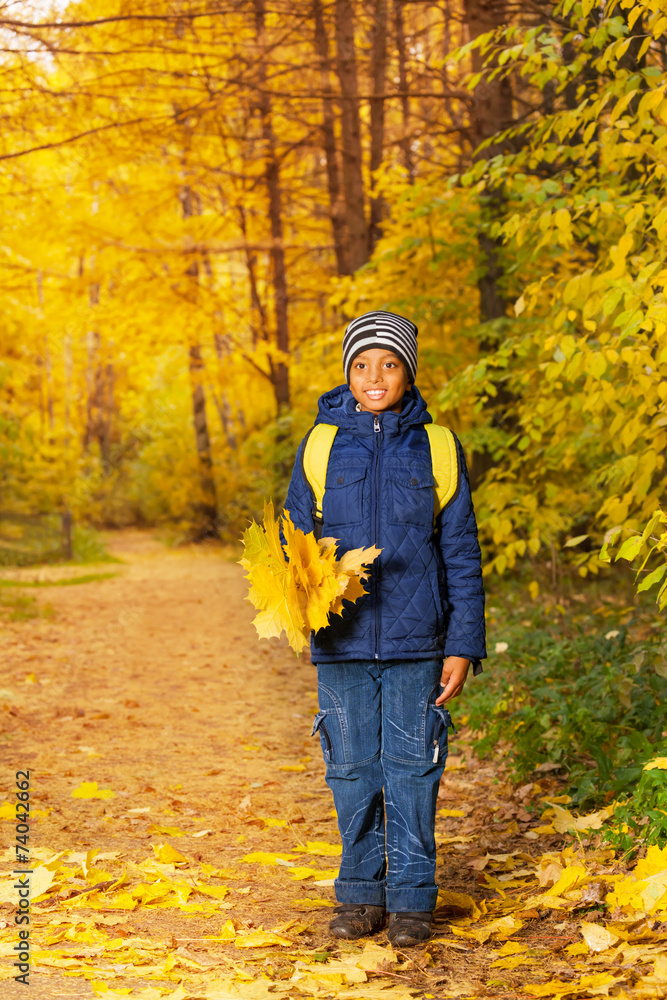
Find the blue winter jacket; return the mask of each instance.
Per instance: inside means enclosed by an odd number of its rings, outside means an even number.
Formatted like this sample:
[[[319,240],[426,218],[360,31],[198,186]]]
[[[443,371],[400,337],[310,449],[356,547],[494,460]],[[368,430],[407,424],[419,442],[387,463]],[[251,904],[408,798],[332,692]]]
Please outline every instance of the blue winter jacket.
[[[311,656],[313,663],[362,659],[366,660],[427,659],[456,655],[472,660],[475,674],[481,670],[480,659],[486,656],[483,588],[480,551],[468,475],[460,442],[456,439],[460,471],[458,489],[433,526],[434,496],[430,444],[423,424],[433,421],[416,386],[404,395],[402,413],[386,411],[378,415],[356,409],[356,402],[348,386],[343,384],[320,396],[317,423],[332,423],[338,426],[329,458],[323,503],[322,535],[338,538],[338,555],[349,549],[375,544],[383,550],[372,564],[366,594],[353,604],[345,601],[343,616],[333,616],[329,625],[311,636]],[[302,468],[303,441],[299,448],[284,507],[290,512],[294,524],[306,532],[313,532],[312,496]]]

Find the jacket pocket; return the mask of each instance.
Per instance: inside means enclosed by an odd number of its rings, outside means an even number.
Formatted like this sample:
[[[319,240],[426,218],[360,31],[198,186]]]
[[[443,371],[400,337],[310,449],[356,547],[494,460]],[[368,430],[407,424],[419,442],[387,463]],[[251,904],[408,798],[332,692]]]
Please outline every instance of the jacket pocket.
[[[391,470],[392,507],[391,516],[392,523],[403,524],[413,524],[431,531],[433,527],[434,507],[434,478],[431,470],[424,466],[401,467]]]
[[[315,717],[311,733],[311,737],[319,732],[320,741],[324,760],[329,763],[333,763],[332,756],[332,744],[330,735],[326,725],[327,710],[320,710]]]
[[[366,468],[359,465],[341,465],[334,468],[330,467],[327,471],[323,501],[323,522],[328,527],[338,525],[357,524],[364,519],[366,513],[364,507],[364,483],[366,476]]]

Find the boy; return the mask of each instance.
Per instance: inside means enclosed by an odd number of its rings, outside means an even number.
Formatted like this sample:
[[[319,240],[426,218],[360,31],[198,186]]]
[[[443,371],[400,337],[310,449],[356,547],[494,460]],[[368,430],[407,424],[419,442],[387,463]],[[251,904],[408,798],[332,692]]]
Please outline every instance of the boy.
[[[415,384],[418,328],[411,321],[388,311],[371,311],[351,321],[342,340],[346,382],[321,396],[316,423],[334,424],[338,428],[329,455],[322,509],[321,535],[337,537],[339,557],[345,550],[375,544],[383,550],[372,564],[366,594],[311,637],[311,659],[317,665],[319,708],[312,731],[319,734],[344,849],[335,888],[338,905],[329,929],[336,936],[352,940],[380,929],[389,912],[388,937],[399,948],[428,939],[437,898],[434,830],[437,793],[447,754],[447,730],[452,721],[444,705],[461,692],[471,663],[478,674],[485,651],[484,604],[480,552],[465,460],[456,438],[458,481],[456,491],[434,523],[434,478],[429,438],[423,426],[433,421]],[[305,532],[316,531],[311,490],[303,469],[304,440],[299,448],[285,504],[295,524]]]

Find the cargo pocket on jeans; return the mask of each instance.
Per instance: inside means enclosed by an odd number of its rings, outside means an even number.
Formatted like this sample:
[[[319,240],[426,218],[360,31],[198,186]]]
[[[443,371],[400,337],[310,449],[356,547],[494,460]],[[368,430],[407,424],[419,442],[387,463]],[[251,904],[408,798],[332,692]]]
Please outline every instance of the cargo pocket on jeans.
[[[437,716],[433,733],[432,743],[430,748],[433,763],[444,763],[446,759],[448,751],[448,729],[451,728],[457,733],[449,712],[445,707],[433,705],[433,709]]]
[[[324,760],[328,763],[333,763],[332,744],[330,735],[326,725],[326,718],[329,713],[325,710],[320,710],[315,717],[311,733],[311,737],[319,732],[320,741]]]

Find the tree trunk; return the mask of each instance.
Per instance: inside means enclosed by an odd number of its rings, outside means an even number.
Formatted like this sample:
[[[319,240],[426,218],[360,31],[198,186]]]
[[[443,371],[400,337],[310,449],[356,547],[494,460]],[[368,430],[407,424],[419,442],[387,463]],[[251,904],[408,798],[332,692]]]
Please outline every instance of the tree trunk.
[[[507,312],[507,301],[501,289],[502,267],[499,256],[499,250],[502,243],[501,238],[491,238],[488,233],[491,222],[503,215],[504,196],[501,190],[487,186],[486,192],[481,197],[482,217],[478,237],[483,267],[478,284],[480,295],[480,317],[484,322],[505,316]],[[478,152],[477,147],[481,142],[510,125],[513,120],[512,107],[512,95],[509,79],[496,79],[489,82],[481,80],[474,93],[475,103],[471,116],[471,136],[474,147],[473,162],[483,158],[487,160],[502,151],[502,147],[495,143]],[[506,23],[507,16],[502,3],[488,4],[481,0],[464,0],[464,8],[470,40]],[[472,53],[472,68],[474,73],[481,71],[485,57],[476,48]],[[492,348],[494,343],[489,343],[486,349]]]
[[[192,323],[188,317],[188,364],[191,392],[194,431],[199,470],[200,495],[194,507],[196,520],[196,540],[218,536],[217,517],[217,500],[206,408],[206,400],[203,382],[203,371],[204,365],[198,340],[192,331]],[[191,310],[196,309],[199,287],[199,264],[195,256],[185,268],[186,296]],[[182,188],[179,195],[184,219],[192,217],[195,213],[195,198],[191,187],[187,182]]]
[[[335,0],[336,67],[341,93],[341,117],[343,180],[350,251],[349,256],[350,269],[354,271],[368,261],[368,230],[365,214],[362,168],[362,154],[353,11],[351,0]]]
[[[218,362],[220,397],[214,392],[214,398],[227,444],[231,451],[235,452],[238,448],[238,442],[235,431],[232,412],[225,386],[225,362],[231,353],[227,337],[215,331],[214,336],[214,345]]]
[[[102,363],[100,337],[98,330],[90,329],[87,335],[87,359],[86,382],[87,391],[86,410],[86,420],[83,443],[83,447],[86,451],[94,440],[98,442],[104,472],[108,474],[111,464],[110,458],[111,431],[114,397],[113,391],[114,381],[114,371],[112,362]],[[94,283],[89,286],[89,302],[93,308],[99,303],[99,285]]]
[[[409,129],[409,121],[410,117],[409,100],[407,95],[408,87],[406,61],[406,50],[403,19],[403,12],[404,0],[394,0],[394,20],[399,73],[399,86],[401,94],[401,103],[403,130],[403,137],[399,143],[402,150],[405,168],[408,174],[409,181],[413,185],[415,178],[415,169],[410,146]]]
[[[61,551],[65,559],[70,560],[73,558],[72,534],[72,514],[70,509],[67,508],[61,512]]]
[[[64,389],[64,445],[66,449],[69,446],[71,425],[71,410],[73,375],[73,363],[72,340],[70,331],[65,331],[63,338],[63,349],[62,354]]]
[[[269,336],[266,312],[259,293],[256,275],[256,254],[249,244],[248,239],[245,208],[239,203],[238,209],[241,231],[243,235],[245,246],[245,255],[250,291],[250,309],[253,351],[256,347],[260,338],[268,342]]]
[[[53,433],[54,423],[53,379],[52,366],[52,362],[48,338],[48,334],[44,329],[43,333],[44,355],[43,353],[46,396],[46,408],[49,431]],[[43,274],[40,268],[37,272],[37,279],[38,299],[42,328],[44,325],[44,305]],[[53,444],[53,438],[49,439]]]
[[[206,411],[206,402],[203,384],[203,370],[204,366],[199,343],[191,341],[188,350],[188,354],[195,440],[199,463],[200,501],[195,505],[198,517],[197,530],[197,541],[208,537],[217,537],[217,502],[210,442]]]
[[[104,366],[99,368],[99,401],[98,438],[104,471],[108,473],[111,468],[111,444],[112,422],[114,403],[114,367],[112,362],[108,361]]]
[[[259,61],[259,103],[265,163],[265,180],[269,201],[269,213],[272,243],[271,255],[276,331],[276,345],[285,355],[289,355],[288,301],[282,217],[282,194],[278,161],[276,154],[271,112],[271,102],[267,87],[266,63],[263,52]],[[278,415],[289,409],[290,401],[288,368],[284,360],[279,360],[275,365],[273,384]],[[259,49],[262,45],[265,25],[265,0],[254,0],[256,36]]]
[[[86,377],[86,416],[83,440],[83,450],[87,451],[95,437],[96,423],[96,397],[97,393],[96,378],[96,372],[100,343],[99,332],[94,329],[94,310],[99,301],[100,283],[91,283],[88,289],[89,307],[91,311],[91,323],[86,335],[86,352],[87,356]]]
[[[383,95],[385,91],[385,84],[387,53],[387,0],[375,0],[371,63],[371,70],[373,81],[373,92],[374,98],[371,103],[370,114],[370,165],[371,177],[381,164],[383,156],[385,108]],[[381,235],[382,207],[382,199],[379,195],[371,198],[370,209],[369,242],[369,256],[372,254],[374,247]]]
[[[503,285],[504,274],[501,254],[502,238],[489,235],[492,223],[504,215],[505,197],[501,187],[487,182],[485,190],[479,195],[480,221],[477,236],[481,265],[478,286],[480,301],[480,322],[485,323],[506,317],[508,304]],[[502,145],[492,143],[480,151],[476,148],[483,141],[510,125],[513,120],[511,87],[508,79],[496,79],[489,81],[482,79],[475,90],[470,133],[473,146],[473,162],[482,159],[487,160],[503,151]],[[503,3],[488,4],[483,0],[464,0],[464,11],[470,40],[506,23],[507,16]],[[513,400],[513,395],[500,386],[497,395],[486,404],[492,411],[491,421],[494,426],[509,428],[508,410]],[[495,463],[487,450],[473,453],[470,472],[473,489],[477,486],[484,475]],[[488,333],[479,341],[480,353],[492,353],[497,346],[498,336],[491,327],[487,327]],[[485,57],[476,48],[471,54],[473,72],[481,72]]]
[[[340,183],[334,124],[333,92],[331,88],[331,66],[328,47],[328,39],[324,20],[321,0],[313,0],[313,14],[315,26],[315,45],[320,65],[320,81],[323,94],[322,105],[322,127],[323,147],[325,155],[330,214],[336,254],[337,270],[339,275],[351,273],[349,258],[349,235],[347,231],[344,206],[341,195]]]

